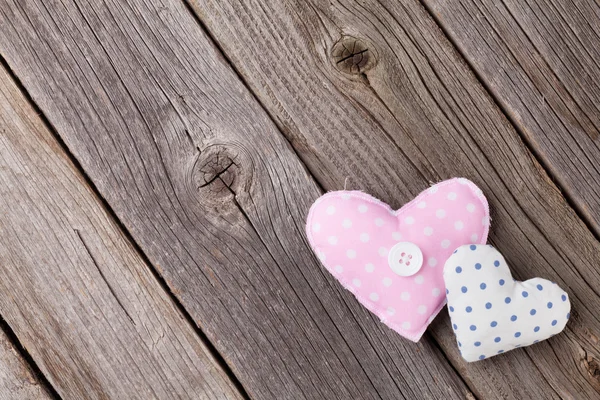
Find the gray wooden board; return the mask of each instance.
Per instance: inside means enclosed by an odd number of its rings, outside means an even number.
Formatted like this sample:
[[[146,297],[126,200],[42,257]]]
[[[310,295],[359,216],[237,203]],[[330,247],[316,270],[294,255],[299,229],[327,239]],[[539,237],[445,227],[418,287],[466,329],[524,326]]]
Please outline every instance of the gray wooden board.
[[[594,0],[539,0],[535,1],[451,0],[425,0],[451,38],[486,84],[537,154],[595,232],[600,236],[600,147],[598,139],[600,130],[600,45],[600,5]]]
[[[259,399],[370,398],[463,398],[471,393],[429,336],[414,345],[381,324],[325,272],[308,247],[303,233],[307,208],[322,193],[277,128],[220,55],[185,5],[178,1],[91,1],[63,2],[43,0],[23,2],[4,1],[0,5],[0,52],[100,191],[188,311],[224,357],[249,394]]]
[[[108,214],[96,196],[4,69],[0,67],[0,216],[0,313],[56,391],[63,399],[240,398],[238,391],[133,247]],[[0,398],[47,397],[26,370],[11,378],[0,363]],[[10,352],[4,337],[0,336],[0,356]]]
[[[0,400],[7,400],[20,399],[24,400],[53,399],[47,389],[34,374],[27,362],[19,353],[15,346],[11,341],[4,331],[0,329]]]
[[[600,391],[600,351],[598,341],[600,334],[600,244],[569,205],[516,132],[420,3],[414,0],[352,1],[205,0],[192,2],[192,6],[233,65],[277,123],[298,154],[325,189],[360,189],[375,195],[396,207],[411,199],[431,181],[463,175],[477,182],[490,200],[493,220],[490,241],[504,253],[518,279],[540,276],[555,280],[572,294],[574,315],[563,334],[534,346],[518,350],[481,362],[466,364],[460,358],[447,316],[438,317],[430,331],[476,395],[486,398],[598,398]],[[588,184],[598,191],[598,184],[593,181]]]

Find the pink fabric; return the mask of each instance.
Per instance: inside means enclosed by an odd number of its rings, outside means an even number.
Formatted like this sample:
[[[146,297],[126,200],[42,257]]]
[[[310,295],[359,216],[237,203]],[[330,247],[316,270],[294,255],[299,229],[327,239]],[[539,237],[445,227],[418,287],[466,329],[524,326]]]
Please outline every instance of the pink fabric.
[[[394,211],[386,204],[364,193],[357,191],[341,191],[328,193],[319,198],[311,208],[307,221],[307,235],[311,246],[325,267],[366,307],[380,318],[384,323],[404,337],[416,342],[446,302],[443,268],[445,262],[456,248],[465,244],[484,244],[487,239],[490,218],[487,201],[478,186],[463,178],[454,178],[432,186],[398,211]],[[402,277],[394,273],[388,265],[388,252],[396,243],[409,241],[419,246],[423,254],[423,266],[414,276]]]

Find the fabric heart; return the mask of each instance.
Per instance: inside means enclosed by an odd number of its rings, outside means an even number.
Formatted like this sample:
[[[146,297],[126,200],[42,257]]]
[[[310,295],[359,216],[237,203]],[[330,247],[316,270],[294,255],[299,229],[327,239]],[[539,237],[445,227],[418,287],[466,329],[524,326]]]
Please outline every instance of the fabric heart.
[[[386,204],[366,194],[356,191],[330,192],[319,198],[311,208],[307,221],[307,235],[311,246],[325,267],[366,307],[375,314],[388,326],[410,340],[418,341],[430,322],[445,304],[443,274],[443,264],[457,246],[468,243],[486,243],[489,225],[489,213],[487,201],[479,188],[465,178],[456,178],[434,185],[398,211],[394,211]]]
[[[487,245],[467,245],[459,247],[445,263],[444,274],[450,316],[461,353],[464,359],[470,362],[487,358],[519,347],[533,344],[546,339],[562,331],[570,316],[570,303],[567,293],[554,283],[540,278],[535,278],[522,282],[514,280],[503,256],[494,247]]]

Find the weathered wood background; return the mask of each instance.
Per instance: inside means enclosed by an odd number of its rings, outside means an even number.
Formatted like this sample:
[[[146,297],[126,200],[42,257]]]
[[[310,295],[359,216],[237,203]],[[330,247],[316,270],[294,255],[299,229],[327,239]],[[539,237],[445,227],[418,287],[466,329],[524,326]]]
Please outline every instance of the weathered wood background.
[[[599,98],[600,6],[592,0],[535,1],[447,0],[127,0],[5,0],[0,3],[0,311],[0,398],[161,398],[352,399],[367,398],[600,399],[600,251]],[[376,320],[320,266],[304,238],[304,221],[310,204],[325,191],[346,188],[365,190],[398,208],[434,181],[462,175],[478,183],[491,203],[493,221],[490,241],[504,253],[518,279],[542,276],[556,281],[570,292],[574,312],[565,332],[542,343],[469,365],[459,356],[447,315],[441,314],[418,344],[406,341]]]

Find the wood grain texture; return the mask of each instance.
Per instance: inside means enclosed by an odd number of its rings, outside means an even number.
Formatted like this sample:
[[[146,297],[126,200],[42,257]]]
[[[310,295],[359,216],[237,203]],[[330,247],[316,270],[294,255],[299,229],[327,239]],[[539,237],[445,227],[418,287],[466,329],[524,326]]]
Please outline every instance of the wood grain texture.
[[[190,11],[180,1],[89,1],[63,2],[43,0],[23,2],[4,1],[0,5],[0,52],[111,206],[196,321],[218,349],[250,395],[259,399],[464,398],[472,394],[429,337],[413,345],[377,321],[321,267],[304,238],[305,216],[310,205],[322,192],[276,127],[211,43]]]
[[[100,202],[4,69],[0,68],[0,243],[0,312],[58,394],[65,399],[130,399],[187,398],[192,399],[237,398],[241,396],[188,322],[178,310],[150,270],[104,209]],[[20,398],[17,381],[10,386],[0,388],[0,398],[9,389],[9,399]],[[36,389],[21,386],[24,396]],[[0,354],[9,350],[0,344]],[[0,383],[6,377],[0,370]]]
[[[48,390],[40,380],[36,377],[25,359],[19,353],[17,349],[3,330],[0,329],[0,400],[10,400],[14,399],[31,400],[50,400],[52,397]]]
[[[461,51],[486,84],[563,190],[568,195],[595,232],[600,236],[600,146],[598,141],[600,125],[600,49],[598,45],[600,36],[600,4],[592,0],[493,1],[489,0],[424,0]]]
[[[479,184],[491,202],[493,223],[490,241],[504,253],[518,279],[542,276],[556,281],[569,291],[573,300],[573,317],[564,333],[540,344],[477,363],[465,364],[459,355],[447,316],[438,317],[430,331],[477,396],[484,398],[598,398],[600,391],[600,319],[597,311],[600,307],[600,244],[568,204],[509,123],[421,5],[414,0],[364,1],[266,1],[207,0],[192,2],[193,8],[230,60],[261,101],[322,186],[329,190],[347,188],[368,191],[394,206],[402,205],[430,182],[455,176],[466,176]]]

